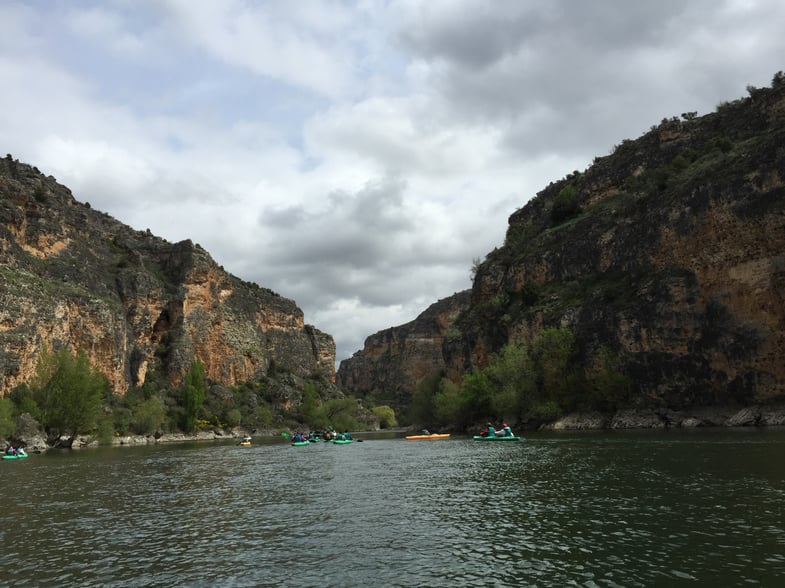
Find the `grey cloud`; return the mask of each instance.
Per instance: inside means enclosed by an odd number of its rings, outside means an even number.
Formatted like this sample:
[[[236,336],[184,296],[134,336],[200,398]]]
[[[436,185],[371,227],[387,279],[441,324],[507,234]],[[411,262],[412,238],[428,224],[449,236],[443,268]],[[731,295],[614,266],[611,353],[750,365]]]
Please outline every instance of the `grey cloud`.
[[[773,19],[785,17],[785,7],[710,1],[684,2],[631,3],[618,0],[571,2],[565,0],[545,3],[519,2],[492,3],[493,10],[483,10],[470,1],[459,11],[454,3],[437,4],[438,8],[405,15],[399,25],[413,27],[399,33],[414,58],[429,64],[428,75],[441,109],[453,118],[496,126],[502,130],[503,146],[525,158],[552,151],[567,156],[583,153],[588,162],[593,155],[603,155],[618,141],[641,134],[660,119],[689,110],[707,111],[715,106],[716,96],[734,97],[743,93],[744,87],[729,88],[727,80],[750,75],[750,83],[766,69],[770,78],[785,50],[785,37],[773,33],[760,40],[760,19],[769,10]],[[758,60],[739,54],[751,43],[762,50]],[[475,45],[482,39],[489,39],[483,50],[475,53]]]

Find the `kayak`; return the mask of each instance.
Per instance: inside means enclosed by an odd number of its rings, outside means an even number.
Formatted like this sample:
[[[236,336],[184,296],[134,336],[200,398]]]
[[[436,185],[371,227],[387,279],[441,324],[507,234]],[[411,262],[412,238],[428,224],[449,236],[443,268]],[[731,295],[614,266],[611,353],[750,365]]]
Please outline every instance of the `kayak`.
[[[472,438],[477,441],[522,441],[522,438],[517,436],[481,436],[477,435]]]
[[[244,437],[239,444],[241,446],[251,446],[251,438],[249,437]]]
[[[412,435],[404,437],[407,440],[429,440],[446,439],[450,437],[450,434],[430,434],[426,435]]]
[[[11,455],[7,454],[3,455],[3,459],[6,460],[13,460],[27,458],[28,454],[24,453],[26,454],[15,455]]]
[[[353,442],[353,440],[349,439],[333,439],[332,442],[334,444],[348,444]]]
[[[308,445],[311,443],[307,440],[303,440],[305,441],[295,441],[290,444],[293,446],[303,446]]]

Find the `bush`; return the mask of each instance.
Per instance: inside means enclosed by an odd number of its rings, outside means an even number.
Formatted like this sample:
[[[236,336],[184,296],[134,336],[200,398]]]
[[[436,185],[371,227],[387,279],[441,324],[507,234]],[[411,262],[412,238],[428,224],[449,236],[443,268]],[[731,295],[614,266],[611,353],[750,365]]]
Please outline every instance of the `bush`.
[[[568,185],[561,190],[555,199],[551,209],[551,219],[554,224],[559,224],[576,215],[579,211],[577,196],[577,192],[573,186]]]
[[[0,397],[0,436],[4,439],[14,434],[16,428],[13,417],[14,405],[10,399]]]
[[[379,421],[379,425],[381,429],[386,429],[398,426],[397,425],[397,421],[394,410],[390,407],[386,405],[382,406],[373,407],[372,411]]]

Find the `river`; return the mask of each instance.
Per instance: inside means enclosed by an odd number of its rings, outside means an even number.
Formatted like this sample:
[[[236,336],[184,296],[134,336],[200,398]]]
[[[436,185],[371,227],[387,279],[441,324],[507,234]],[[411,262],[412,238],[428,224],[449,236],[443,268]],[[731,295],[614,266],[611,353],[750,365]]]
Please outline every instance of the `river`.
[[[213,443],[55,451],[0,463],[0,485],[4,505],[0,513],[0,586],[228,586],[586,586],[781,586],[785,575],[785,430],[709,430],[569,433],[534,433],[520,443],[486,443],[463,438],[435,441],[408,441],[393,435],[366,436],[350,445],[319,444],[295,448],[279,440],[256,440],[251,447]]]

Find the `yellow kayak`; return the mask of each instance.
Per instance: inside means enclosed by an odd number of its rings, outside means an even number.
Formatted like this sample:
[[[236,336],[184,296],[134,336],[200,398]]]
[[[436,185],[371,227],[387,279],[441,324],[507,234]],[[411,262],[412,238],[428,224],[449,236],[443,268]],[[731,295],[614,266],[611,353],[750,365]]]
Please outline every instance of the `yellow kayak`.
[[[412,435],[404,437],[407,440],[429,440],[446,439],[450,437],[450,434],[430,434],[426,435]]]

